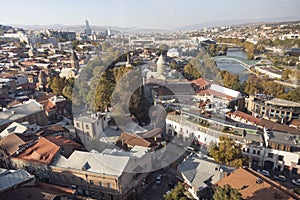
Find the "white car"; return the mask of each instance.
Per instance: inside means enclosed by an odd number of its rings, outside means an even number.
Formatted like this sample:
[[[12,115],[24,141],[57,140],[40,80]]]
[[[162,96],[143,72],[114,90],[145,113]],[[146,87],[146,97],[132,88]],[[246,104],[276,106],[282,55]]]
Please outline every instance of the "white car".
[[[157,184],[161,184],[161,181],[162,175],[158,175],[157,174],[155,183]]]
[[[286,177],[282,175],[278,175],[277,177],[275,174],[274,179],[276,180],[284,182],[286,181]]]
[[[265,176],[271,177],[270,176],[270,175],[269,171],[265,170],[258,170],[260,169],[256,170],[261,174]]]
[[[300,179],[292,179],[292,183],[295,185],[300,186]]]

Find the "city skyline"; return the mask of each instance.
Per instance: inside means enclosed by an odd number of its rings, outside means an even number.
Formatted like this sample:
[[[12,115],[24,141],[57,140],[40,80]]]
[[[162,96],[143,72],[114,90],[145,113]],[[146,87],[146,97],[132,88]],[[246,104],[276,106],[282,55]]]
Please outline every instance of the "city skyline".
[[[72,2],[64,1],[55,1],[39,3],[34,0],[31,1],[10,1],[2,2],[3,9],[0,24],[11,25],[19,24],[20,25],[41,25],[54,24],[75,25],[84,24],[84,20],[88,19],[91,25],[129,27],[151,27],[174,28],[215,21],[228,21],[232,20],[249,21],[257,19],[284,18],[300,18],[298,9],[300,5],[300,1],[292,0],[260,1],[256,0],[250,2],[246,1],[242,2],[233,0],[229,1],[224,1],[214,0],[209,2],[192,0],[184,1],[177,0],[173,1],[166,0],[162,1],[151,1],[145,0],[141,1],[133,0],[122,1],[118,0],[112,1],[95,1],[91,0],[84,3],[77,0]]]

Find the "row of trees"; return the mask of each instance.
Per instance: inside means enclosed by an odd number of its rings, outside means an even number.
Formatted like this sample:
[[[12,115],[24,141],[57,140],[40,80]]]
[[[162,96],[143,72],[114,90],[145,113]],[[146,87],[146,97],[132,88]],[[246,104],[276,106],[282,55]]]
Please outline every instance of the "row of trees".
[[[300,46],[300,39],[286,39],[284,40],[276,39],[272,41],[271,39],[263,38],[261,38],[258,42],[258,44],[261,44],[266,46],[270,46],[273,47],[271,46],[282,48],[282,49],[289,48],[296,46]]]
[[[238,46],[244,47],[247,53],[247,59],[251,60],[254,59],[255,54],[256,54],[264,50],[264,45],[260,44],[254,44],[243,39],[233,38],[218,38],[217,41],[221,43],[232,43],[237,45]]]
[[[248,79],[244,84],[244,88],[243,91],[248,94],[254,94],[263,93],[271,96],[278,97],[283,94],[284,94],[284,87],[280,84],[277,83],[272,80],[265,80],[254,75],[250,75]]]
[[[202,77],[209,80],[213,80],[216,76],[218,74],[219,70],[214,61],[210,59],[210,57],[205,51],[201,49],[196,57],[191,59],[189,63],[188,64],[184,66],[183,73],[185,78],[189,80],[193,80]]]

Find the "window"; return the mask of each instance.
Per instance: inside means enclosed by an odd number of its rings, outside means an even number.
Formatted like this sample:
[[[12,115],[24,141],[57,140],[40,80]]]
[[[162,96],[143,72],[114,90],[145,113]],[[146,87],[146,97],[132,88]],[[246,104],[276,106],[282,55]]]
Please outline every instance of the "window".
[[[279,161],[283,161],[284,156],[280,155],[279,154],[278,159]]]
[[[76,126],[76,127],[80,128],[80,125],[77,121]]]
[[[107,183],[107,188],[111,188],[111,183]]]
[[[198,135],[198,139],[200,139],[200,135]]]
[[[271,158],[273,158],[273,153],[268,153],[268,157]]]
[[[257,154],[258,155],[260,155],[260,151],[258,149]]]
[[[103,182],[99,181],[99,187],[102,187],[102,183]]]
[[[87,124],[86,123],[85,127],[88,131],[89,129],[89,125]]]
[[[254,148],[253,153],[254,154],[256,154],[256,150]]]
[[[94,181],[92,180],[90,180],[90,184],[93,185],[94,183]]]

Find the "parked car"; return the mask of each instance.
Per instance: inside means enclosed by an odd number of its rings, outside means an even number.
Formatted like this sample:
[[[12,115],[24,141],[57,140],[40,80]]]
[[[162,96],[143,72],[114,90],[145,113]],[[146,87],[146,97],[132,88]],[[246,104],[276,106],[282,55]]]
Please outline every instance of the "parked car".
[[[295,185],[300,186],[300,179],[292,179],[292,183]]]
[[[157,184],[161,184],[162,175],[158,175],[157,174],[155,183]]]
[[[277,177],[275,174],[274,179],[276,180],[284,182],[286,181],[286,177],[282,175],[278,175]]]
[[[270,175],[269,171],[265,170],[258,170],[260,169],[256,170],[261,174],[265,176],[270,177]]]

